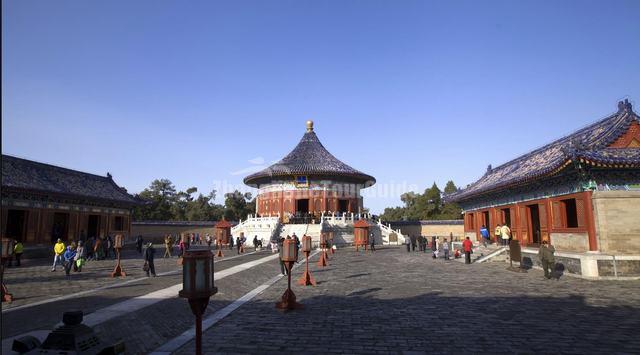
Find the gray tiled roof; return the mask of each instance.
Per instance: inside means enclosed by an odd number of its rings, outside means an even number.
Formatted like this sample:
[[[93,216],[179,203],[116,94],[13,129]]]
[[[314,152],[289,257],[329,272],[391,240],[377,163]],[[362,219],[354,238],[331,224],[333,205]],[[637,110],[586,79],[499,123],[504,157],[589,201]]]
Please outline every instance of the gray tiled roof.
[[[259,182],[265,182],[274,177],[282,177],[298,175],[303,175],[322,176],[339,178],[342,177],[346,180],[353,181],[360,183],[367,183],[371,185],[375,183],[375,178],[357,170],[342,162],[327,151],[313,131],[307,131],[302,138],[296,147],[287,155],[283,159],[263,170],[245,177],[244,184],[255,186]]]
[[[110,176],[105,177],[60,167],[15,157],[2,154],[2,188],[16,191],[59,195],[73,197],[102,200],[130,205],[139,204],[140,200],[129,194],[115,183]]]
[[[445,197],[449,201],[461,201],[488,192],[498,190],[530,181],[559,172],[567,163],[580,160],[599,164],[618,165],[628,168],[640,168],[640,148],[606,148],[627,131],[632,122],[640,120],[638,116],[633,112],[631,104],[626,100],[618,104],[618,112],[562,138],[526,154],[495,168],[488,167],[486,174],[465,189]]]

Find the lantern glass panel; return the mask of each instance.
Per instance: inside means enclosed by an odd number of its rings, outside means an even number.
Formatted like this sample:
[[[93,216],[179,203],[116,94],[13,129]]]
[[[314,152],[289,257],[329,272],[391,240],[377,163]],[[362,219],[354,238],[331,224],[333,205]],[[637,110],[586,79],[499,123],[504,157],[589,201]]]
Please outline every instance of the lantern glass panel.
[[[208,260],[204,258],[196,258],[195,279],[195,291],[199,293],[203,293],[207,291],[207,276],[205,272],[205,265]]]
[[[191,279],[190,272],[192,265],[192,260],[190,259],[185,258],[184,260],[183,267],[183,290],[188,293],[191,293],[192,291]]]
[[[309,252],[311,251],[311,247],[312,241],[310,236],[304,236],[302,239],[302,251],[305,252]]]

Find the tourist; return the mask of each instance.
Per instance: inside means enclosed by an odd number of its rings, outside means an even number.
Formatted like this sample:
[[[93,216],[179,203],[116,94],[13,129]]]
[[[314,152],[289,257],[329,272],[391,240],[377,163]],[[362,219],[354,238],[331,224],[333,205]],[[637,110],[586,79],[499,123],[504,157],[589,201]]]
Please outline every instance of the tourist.
[[[183,257],[186,250],[185,238],[181,238],[179,244],[178,243],[179,251],[179,257]]]
[[[511,231],[507,224],[504,224],[501,228],[501,236],[504,247],[509,245],[509,241],[511,237]]]
[[[58,263],[63,264],[63,255],[65,251],[65,245],[62,241],[62,239],[58,238],[57,241],[54,246],[54,258],[53,265],[51,271],[52,272],[56,271],[56,267]]]
[[[155,277],[157,276],[155,272],[154,260],[155,250],[151,241],[147,245],[146,249],[144,250],[144,254],[143,258],[145,262],[143,269],[146,273],[146,277],[150,277],[150,273]]]
[[[85,243],[82,240],[78,241],[78,246],[76,250],[76,254],[74,258],[74,263],[73,267],[75,272],[81,272],[86,259],[86,250],[84,244]]]
[[[408,252],[412,251],[410,250],[411,246],[411,239],[408,235],[406,238],[405,236],[405,242],[407,250],[407,252]]]
[[[105,249],[105,258],[109,258],[111,253],[111,248],[112,250],[113,243],[112,239],[110,235],[107,235],[103,245]],[[114,257],[115,259],[115,254]]]
[[[142,254],[143,239],[141,235],[138,235],[136,238],[136,249],[139,254]]]
[[[410,237],[411,245],[411,250],[415,252],[416,246],[416,237],[417,236],[413,235]]]
[[[457,259],[461,257],[459,249],[456,248],[454,251],[454,258]]]
[[[94,249],[93,249],[95,241],[95,238],[96,237],[92,236],[88,238],[86,242],[85,247],[87,255],[87,261],[89,260],[93,260],[94,258]]]
[[[233,250],[234,244],[234,240],[233,236],[230,236],[229,239],[229,250]]]
[[[257,251],[258,249],[258,236],[256,235],[254,235],[253,243],[254,247],[254,251]]]
[[[73,250],[71,246],[67,246],[65,251],[63,255],[64,260],[64,264],[63,264],[66,276],[69,280],[70,276],[70,273],[73,263],[74,265],[76,252]]]
[[[371,251],[375,251],[375,237],[374,233],[370,233],[369,239]]]
[[[171,258],[172,256],[172,250],[173,242],[172,237],[170,234],[166,234],[164,239],[165,249],[164,258]]]
[[[449,260],[449,244],[446,237],[444,240],[442,244],[442,248],[444,253],[444,258],[445,260]]]
[[[299,257],[300,254],[299,251],[301,244],[300,240],[296,234],[295,235],[295,231],[292,238],[295,239],[296,247],[296,255]],[[297,259],[296,262],[298,261]]]
[[[433,236],[432,239],[431,247],[432,253],[432,258],[435,259],[437,258],[439,251],[439,238],[435,236]]]
[[[498,247],[501,243],[501,224],[498,223],[495,230],[494,234],[495,238],[495,242]]]
[[[240,250],[242,245],[242,242],[240,237],[237,237],[236,240],[236,244],[237,252],[238,256],[240,254]]]
[[[17,267],[21,266],[21,257],[24,251],[24,247],[21,241],[20,240],[16,240],[14,247],[15,265]],[[9,265],[11,265],[11,261],[10,260]]]
[[[463,247],[465,255],[465,264],[470,264],[471,262],[471,256],[473,243],[471,241],[469,237],[465,237],[467,238],[463,241]]]
[[[205,240],[207,244],[208,248],[210,248],[212,243],[212,238],[210,234],[208,232],[205,237]]]
[[[94,245],[94,253],[97,261],[98,260],[103,260],[104,258],[104,248],[103,246],[104,242],[102,238],[100,237],[98,237]]]
[[[544,273],[544,278],[550,279],[555,269],[555,258],[554,254],[556,249],[546,241],[545,239],[539,249],[538,256],[540,259]]]
[[[490,238],[490,234],[486,226],[484,225],[481,226],[480,232],[482,239],[483,246],[486,247],[487,243],[488,242]]]

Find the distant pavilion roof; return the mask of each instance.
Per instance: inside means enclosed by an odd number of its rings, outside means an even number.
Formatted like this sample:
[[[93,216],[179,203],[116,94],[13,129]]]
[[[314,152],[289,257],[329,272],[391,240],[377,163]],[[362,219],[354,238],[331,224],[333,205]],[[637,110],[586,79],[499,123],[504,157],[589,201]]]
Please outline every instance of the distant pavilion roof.
[[[477,181],[460,191],[445,197],[446,201],[459,202],[483,194],[523,184],[537,179],[556,174],[573,162],[578,161],[595,167],[616,168],[640,168],[640,148],[626,147],[618,148],[610,147],[633,125],[638,125],[640,121],[639,115],[633,112],[631,103],[626,100],[618,103],[618,112],[553,142],[495,168],[488,167],[487,172]]]
[[[43,194],[47,195],[52,194],[64,197],[72,197],[86,199],[96,199],[124,205],[137,205],[143,201],[127,193],[126,189],[119,187],[113,180],[110,174],[105,177],[24,159],[6,155],[2,155],[2,191],[10,191]]]
[[[322,176],[330,178],[338,178],[342,177],[346,180],[372,185],[376,182],[375,178],[353,168],[339,160],[326,150],[313,130],[313,121],[307,121],[307,131],[302,138],[296,147],[287,155],[283,159],[263,170],[245,177],[244,183],[251,186],[255,186],[261,183],[268,182],[273,178],[280,177],[292,177],[298,175]]]

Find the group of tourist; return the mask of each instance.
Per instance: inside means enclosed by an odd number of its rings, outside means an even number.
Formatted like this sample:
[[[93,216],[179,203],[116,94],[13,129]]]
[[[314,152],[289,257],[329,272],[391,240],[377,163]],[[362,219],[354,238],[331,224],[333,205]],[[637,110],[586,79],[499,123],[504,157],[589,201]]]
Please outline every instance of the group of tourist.
[[[13,255],[9,258],[7,262],[6,267],[12,267],[12,265],[19,267],[21,266],[21,258],[24,252],[24,248],[23,244],[20,240],[14,239],[13,240]],[[14,259],[15,260],[15,264],[13,264]]]
[[[418,236],[412,235],[408,237],[405,237],[405,243],[407,252],[415,252],[417,247],[419,252],[425,253],[430,250],[433,259],[437,259],[442,252],[444,260],[450,260],[451,256],[450,250],[452,246],[449,241],[453,242],[453,235],[451,234],[449,239],[445,238],[441,241],[439,236],[432,236],[431,241],[429,241],[427,237],[422,235]],[[456,258],[460,257],[460,253],[458,249],[456,249],[453,256]]]
[[[77,244],[72,241],[68,246],[59,238],[53,247],[54,255],[54,259],[51,272],[55,272],[58,264],[61,264],[65,272],[66,277],[69,279],[71,270],[75,272],[81,272],[84,265],[88,258],[87,249],[81,239]]]

